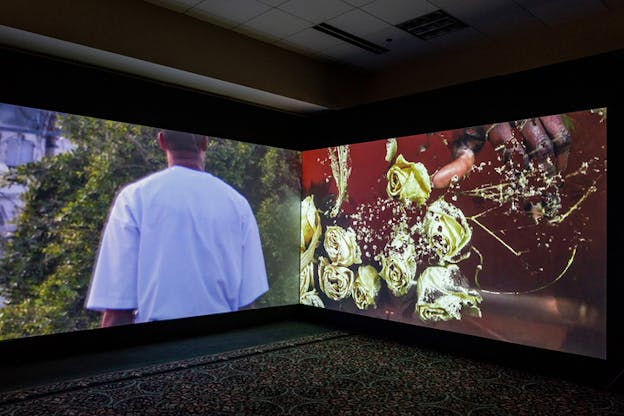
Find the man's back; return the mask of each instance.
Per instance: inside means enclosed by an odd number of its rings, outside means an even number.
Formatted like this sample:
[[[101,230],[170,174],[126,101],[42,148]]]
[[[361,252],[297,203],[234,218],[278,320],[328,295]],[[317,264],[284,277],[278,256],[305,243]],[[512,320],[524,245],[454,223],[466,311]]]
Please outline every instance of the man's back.
[[[173,166],[129,185],[120,192],[111,211],[100,249],[87,307],[91,309],[138,309],[135,322],[142,322],[233,311],[252,302],[268,289],[263,257],[256,223],[251,209],[246,199],[224,182],[208,173],[179,166]]]

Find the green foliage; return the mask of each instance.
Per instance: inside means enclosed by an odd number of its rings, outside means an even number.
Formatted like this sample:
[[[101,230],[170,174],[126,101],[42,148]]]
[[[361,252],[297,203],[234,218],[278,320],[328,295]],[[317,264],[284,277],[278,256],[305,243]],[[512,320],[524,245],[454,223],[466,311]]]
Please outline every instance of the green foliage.
[[[570,116],[566,114],[562,114],[561,117],[563,125],[571,132],[573,132],[575,129],[575,122]]]
[[[94,328],[98,326],[99,314],[85,310],[84,304],[102,229],[115,194],[126,184],[165,167],[166,161],[154,138],[157,130],[151,128],[79,116],[64,115],[59,117],[60,127],[76,147],[73,151],[13,169],[2,175],[0,186],[28,186],[23,196],[24,207],[17,221],[17,230],[9,240],[4,242],[4,255],[0,262],[0,284],[5,287],[4,295],[10,302],[0,310],[0,339],[6,339]],[[257,302],[258,306],[271,306],[296,303],[298,299],[298,257],[291,253],[297,253],[300,191],[298,174],[300,162],[298,153],[290,151],[213,138],[210,142],[206,163],[207,170],[232,185],[247,197],[256,214],[261,234],[269,279],[270,291]]]
[[[260,162],[262,190],[263,198],[256,210],[256,215],[261,234],[270,282],[270,291],[257,301],[259,306],[273,306],[287,304],[296,304],[299,300],[299,262],[300,202],[301,196],[299,175],[293,175],[293,172],[300,172],[300,154],[281,149],[269,148]]]
[[[60,127],[77,147],[71,152],[46,158],[10,171],[2,178],[5,185],[19,184],[28,186],[23,196],[24,208],[17,220],[17,231],[5,245],[5,252],[0,265],[0,269],[10,303],[0,310],[0,339],[5,339],[93,328],[97,326],[99,315],[83,309],[100,235],[108,210],[116,192],[125,184],[163,166],[164,159],[153,139],[155,131],[149,128],[78,116],[68,115],[60,117]]]
[[[206,169],[234,187],[247,198],[256,216],[260,232],[265,258],[270,290],[255,303],[261,307],[298,303],[298,285],[299,263],[298,254],[299,232],[300,180],[299,175],[301,162],[299,153],[283,149],[253,145],[248,143],[211,138],[207,154]]]

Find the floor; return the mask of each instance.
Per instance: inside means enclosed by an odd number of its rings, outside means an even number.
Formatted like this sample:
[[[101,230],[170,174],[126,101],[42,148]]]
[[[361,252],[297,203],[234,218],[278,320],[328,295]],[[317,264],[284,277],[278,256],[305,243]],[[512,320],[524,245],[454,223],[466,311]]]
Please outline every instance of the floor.
[[[6,367],[1,369],[0,391],[7,391],[107,372],[134,368],[176,360],[223,352],[302,336],[318,334],[333,330],[332,328],[307,322],[283,320],[282,321],[198,337],[140,346],[107,352],[94,353],[47,361]]]
[[[37,362],[6,366],[0,369],[0,392],[3,392],[87,376],[91,376],[113,371],[130,369],[228,351],[304,336],[321,334],[341,328],[325,323],[316,323],[293,319],[279,321],[197,337],[169,341],[132,347],[106,352],[99,352]],[[614,390],[623,391],[622,380],[618,379]]]

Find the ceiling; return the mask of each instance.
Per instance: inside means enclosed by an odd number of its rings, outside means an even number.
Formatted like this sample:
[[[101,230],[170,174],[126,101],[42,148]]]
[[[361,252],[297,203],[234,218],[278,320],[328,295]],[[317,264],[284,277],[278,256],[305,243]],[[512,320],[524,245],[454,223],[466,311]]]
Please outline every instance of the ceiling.
[[[282,48],[320,60],[329,60],[367,70],[380,70],[408,58],[421,57],[425,58],[428,54],[491,42],[498,38],[519,32],[555,29],[562,24],[586,15],[606,13],[615,8],[617,1],[589,0],[146,0],[151,3],[225,28]],[[441,10],[465,24],[463,28],[424,40],[396,26],[402,23]],[[377,54],[315,29],[322,22],[384,48],[388,51]]]
[[[624,0],[106,0],[1,0],[0,5],[0,45],[44,54],[123,72],[253,104],[293,113],[306,113],[354,107],[443,87],[507,74],[624,48]],[[429,36],[424,40],[399,27],[403,23],[433,13],[445,13],[447,20],[433,19],[423,29]],[[445,30],[448,19],[456,19],[458,30]]]

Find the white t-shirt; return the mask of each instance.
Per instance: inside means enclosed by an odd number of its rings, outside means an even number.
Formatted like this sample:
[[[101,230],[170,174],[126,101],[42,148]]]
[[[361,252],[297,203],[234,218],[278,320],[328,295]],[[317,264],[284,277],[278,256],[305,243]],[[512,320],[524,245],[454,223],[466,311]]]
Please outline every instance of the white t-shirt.
[[[111,210],[103,235],[86,304],[87,309],[137,309],[135,322],[162,320],[234,311],[251,303],[268,290],[266,271],[256,220],[247,200],[229,185],[208,173],[177,166],[173,166],[148,176],[127,186],[119,193]]]

